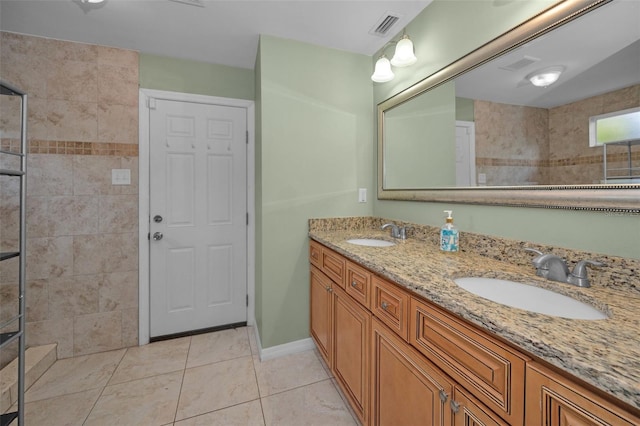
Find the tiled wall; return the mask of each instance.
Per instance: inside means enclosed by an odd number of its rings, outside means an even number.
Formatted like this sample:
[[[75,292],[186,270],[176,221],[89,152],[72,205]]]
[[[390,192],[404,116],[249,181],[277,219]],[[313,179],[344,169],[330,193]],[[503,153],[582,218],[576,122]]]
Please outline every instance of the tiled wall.
[[[549,109],[549,136],[550,152],[554,154],[550,159],[550,176],[551,182],[559,184],[587,184],[600,183],[603,178],[603,150],[599,147],[589,147],[588,136],[588,121],[591,116],[617,111],[640,106],[640,85],[633,86],[555,108]],[[626,148],[609,146],[608,151],[608,167],[621,167],[625,165],[626,155]],[[636,146],[633,152],[634,164],[638,165],[640,161],[640,146]]]
[[[27,279],[27,346],[58,342],[58,357],[62,358],[136,345],[138,333],[138,185],[138,52],[2,32],[1,37],[0,76],[28,93],[29,116],[28,121],[29,154],[28,158]],[[16,199],[17,186],[4,184],[0,189],[0,243],[3,251],[16,243],[10,237],[17,226]],[[11,311],[17,273],[17,260],[0,264],[0,311],[4,313]],[[115,186],[111,184],[111,169],[131,169],[131,186]],[[2,150],[16,149],[16,134],[1,134]],[[4,103],[0,128],[11,127],[12,116]]]
[[[474,104],[474,111],[476,130],[476,172],[486,174],[486,182],[487,186],[546,184],[548,179],[545,163],[549,155],[548,134],[548,113],[546,109],[496,103],[476,100]]]
[[[589,147],[588,130],[589,117],[640,106],[640,84],[551,109],[534,108],[481,101],[474,101],[476,132],[476,161],[477,173],[486,173],[488,185],[555,184],[562,185],[599,184],[603,178],[603,150],[599,147]],[[608,168],[618,168],[626,166],[627,148],[610,146],[608,150]],[[632,163],[637,166],[640,161],[640,146],[635,146],[632,151]]]

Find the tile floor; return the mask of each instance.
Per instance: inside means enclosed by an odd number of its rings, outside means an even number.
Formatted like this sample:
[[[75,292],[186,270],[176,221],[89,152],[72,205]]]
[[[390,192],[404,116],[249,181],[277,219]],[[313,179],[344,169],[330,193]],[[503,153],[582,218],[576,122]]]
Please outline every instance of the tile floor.
[[[316,351],[312,350],[261,362],[258,357],[251,326],[153,343],[145,346],[59,360],[26,392],[25,422],[28,426],[89,425],[163,426],[238,425],[357,425],[355,421]]]

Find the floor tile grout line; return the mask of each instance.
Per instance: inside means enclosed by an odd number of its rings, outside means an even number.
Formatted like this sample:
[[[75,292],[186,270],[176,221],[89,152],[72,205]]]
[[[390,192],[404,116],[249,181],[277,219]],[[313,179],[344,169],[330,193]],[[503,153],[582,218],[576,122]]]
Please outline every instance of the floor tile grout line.
[[[116,366],[113,370],[109,378],[102,387],[98,396],[91,407],[84,419],[81,425],[85,425],[94,409],[96,408],[98,402],[102,396],[111,379],[115,373],[122,362],[126,354],[129,350],[129,348],[126,348]]]
[[[189,336],[189,346],[187,350],[187,354],[185,358],[184,368],[182,370],[182,377],[178,394],[178,399],[176,403],[176,407],[174,412],[173,425],[177,420],[177,414],[179,409],[182,393],[188,363],[189,355],[191,350],[191,346],[193,342],[192,336]]]

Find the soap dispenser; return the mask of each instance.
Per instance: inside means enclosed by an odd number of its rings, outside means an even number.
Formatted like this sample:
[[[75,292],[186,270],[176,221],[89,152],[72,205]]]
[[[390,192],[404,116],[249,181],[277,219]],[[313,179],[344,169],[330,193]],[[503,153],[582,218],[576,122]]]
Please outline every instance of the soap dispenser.
[[[440,250],[447,252],[458,252],[459,247],[458,246],[459,235],[458,230],[453,224],[452,210],[446,210],[443,212],[447,213],[446,223],[442,227],[440,233]]]

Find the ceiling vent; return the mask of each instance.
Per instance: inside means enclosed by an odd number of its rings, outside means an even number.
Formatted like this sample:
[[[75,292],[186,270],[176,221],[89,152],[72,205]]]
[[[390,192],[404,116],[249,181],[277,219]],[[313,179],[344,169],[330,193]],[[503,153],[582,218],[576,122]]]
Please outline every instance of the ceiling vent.
[[[541,60],[538,58],[533,57],[529,56],[524,56],[523,58],[509,65],[501,67],[498,68],[501,69],[509,71],[517,71],[522,69],[530,65],[539,61]]]
[[[185,4],[193,6],[201,7],[205,7],[203,0],[169,0],[171,1]]]
[[[390,30],[396,23],[401,17],[401,15],[394,13],[387,12],[383,15],[369,32],[370,34],[382,37],[386,36]]]

